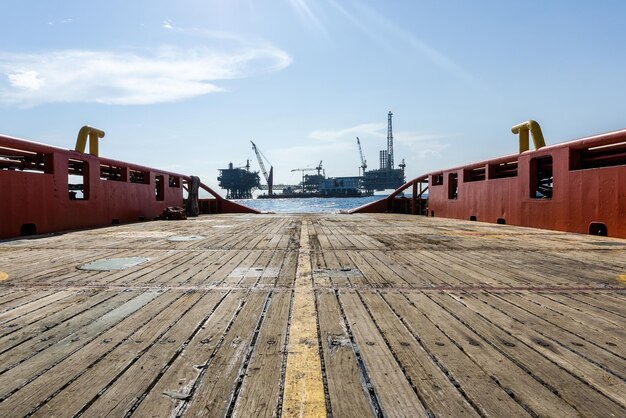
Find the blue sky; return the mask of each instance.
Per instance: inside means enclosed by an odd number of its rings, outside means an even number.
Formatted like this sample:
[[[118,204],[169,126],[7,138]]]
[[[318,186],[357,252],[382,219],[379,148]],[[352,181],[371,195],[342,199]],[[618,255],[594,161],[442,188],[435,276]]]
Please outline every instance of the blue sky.
[[[360,136],[370,169],[378,167],[378,150],[386,147],[386,117],[389,110],[394,112],[395,161],[406,160],[408,179],[430,171],[515,152],[518,144],[509,127],[527,119],[539,120],[548,144],[626,127],[623,102],[626,95],[626,1],[498,1],[206,0],[66,1],[4,1],[0,18],[0,133],[72,149],[79,128],[86,123],[107,131],[99,149],[103,156],[200,176],[208,184],[217,188],[217,170],[229,164],[244,165],[247,158],[254,158],[249,141],[253,139],[274,166],[277,182],[296,183],[300,177],[290,169],[311,166],[321,160],[328,176],[356,175],[360,164],[355,137]]]

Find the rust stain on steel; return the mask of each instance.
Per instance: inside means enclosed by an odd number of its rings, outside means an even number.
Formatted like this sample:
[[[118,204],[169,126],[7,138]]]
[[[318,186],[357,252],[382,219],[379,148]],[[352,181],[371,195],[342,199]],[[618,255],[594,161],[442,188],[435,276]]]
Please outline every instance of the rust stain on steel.
[[[282,411],[283,417],[326,417],[326,408],[320,357],[318,346],[318,341],[315,306],[312,282],[312,275],[307,220],[303,220],[301,232],[293,305],[293,310],[289,332],[288,350]]]

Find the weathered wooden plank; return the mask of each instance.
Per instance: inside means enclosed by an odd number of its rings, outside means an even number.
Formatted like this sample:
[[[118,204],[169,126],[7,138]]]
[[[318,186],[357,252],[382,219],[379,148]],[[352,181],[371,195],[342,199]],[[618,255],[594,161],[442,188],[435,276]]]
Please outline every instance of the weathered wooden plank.
[[[329,274],[329,278],[332,286],[341,287],[352,287],[352,284],[347,274],[341,273],[341,271],[344,266],[338,258],[336,251],[324,251],[323,256],[325,268],[335,273],[336,274]]]
[[[3,354],[0,358],[0,371],[3,373],[50,347],[63,342],[67,343],[67,339],[74,334],[79,332],[83,327],[87,327],[109,312],[118,308],[139,294],[133,292],[126,292],[88,310],[83,310],[77,315],[67,318],[63,316],[54,317],[54,322],[47,322],[42,329],[34,334],[27,334],[22,338],[16,336],[15,341],[10,338],[3,339],[1,350]],[[43,353],[40,358],[46,357]]]
[[[238,252],[232,251],[216,251],[217,259],[210,262],[206,260],[196,266],[196,268],[192,269],[188,272],[188,278],[180,286],[193,287],[197,286],[204,287],[209,287],[208,279],[225,264],[226,264],[237,256]]]
[[[471,324],[471,328],[485,340],[493,345],[497,345],[500,351],[504,353],[538,380],[545,383],[558,392],[560,397],[584,415],[594,415],[598,410],[602,410],[607,414],[619,416],[626,412],[626,409],[600,392],[590,387],[589,383],[582,381],[575,377],[546,357],[543,353],[536,350],[538,343],[527,344],[515,336],[511,336],[507,327],[511,324],[499,320],[500,327],[488,320],[500,313],[469,295],[462,299],[455,295],[455,301],[437,297],[440,295],[434,294],[430,297],[437,298],[438,302],[445,304],[447,310],[451,311],[466,324]],[[465,305],[472,309],[460,309],[460,305]]]
[[[157,292],[151,291],[142,293],[103,315],[91,323],[76,330],[62,340],[43,351],[31,357],[26,361],[8,370],[2,377],[5,383],[0,389],[0,395],[4,401],[2,405],[6,405],[6,399],[28,383],[42,375],[63,360],[90,343],[105,331],[114,326],[129,316],[138,311],[158,296]],[[107,344],[105,338],[100,341],[100,344]]]
[[[566,297],[577,300],[604,311],[610,313],[613,318],[626,318],[626,297],[620,297],[620,294],[610,295],[605,292],[599,292],[589,293],[578,292],[574,293],[568,293]]]
[[[152,327],[144,329],[133,335],[133,341],[124,342],[117,349],[98,364],[100,370],[90,370],[98,381],[103,381],[104,370],[111,369],[116,374],[124,365],[123,374],[109,384],[104,393],[98,391],[98,398],[84,411],[84,416],[101,417],[106,415],[121,416],[131,412],[158,379],[163,369],[185,348],[185,344],[192,338],[206,320],[225,293],[224,291],[214,291],[207,294],[190,293],[173,303],[170,315],[164,315],[164,310],[150,323]],[[58,406],[67,411],[66,402]],[[178,302],[186,297],[189,299],[176,306]],[[133,364],[127,365],[131,360]],[[64,392],[69,392],[69,387]],[[77,384],[77,389],[81,386]]]
[[[358,297],[353,291],[342,291],[339,298],[362,357],[383,413],[386,416],[394,417],[423,416],[427,414],[426,408],[419,399],[386,344]]]
[[[32,290],[26,294],[20,297],[7,302],[2,306],[2,310],[0,312],[0,317],[5,316],[9,321],[11,316],[15,317],[14,311],[21,308],[23,312],[29,308],[36,307],[38,300],[46,300],[43,298],[50,298],[53,300],[58,297],[59,290],[42,290],[38,289],[34,291]],[[67,294],[61,293],[62,296]]]
[[[532,293],[524,293],[523,295],[515,293],[506,294],[507,301],[508,301],[535,315],[574,334],[589,340],[594,340],[600,343],[609,350],[622,344],[621,330],[616,327],[606,326],[602,323],[598,324],[593,317],[589,316],[589,322],[585,322],[585,316],[576,311],[573,316],[570,312],[562,313],[549,308],[544,305],[541,305],[530,299],[539,296]],[[579,317],[572,320],[572,316]],[[612,333],[613,329],[617,332]]]
[[[345,320],[341,314],[335,293],[331,290],[322,290],[317,292],[317,311],[320,329],[320,335],[323,351],[330,404],[330,412],[335,416],[361,418],[373,413],[364,377],[359,367],[353,345],[352,339],[345,324]]]
[[[528,328],[536,331],[552,343],[565,348],[582,356],[581,363],[585,360],[592,362],[624,379],[626,378],[626,363],[623,359],[625,353],[624,348],[607,346],[604,341],[597,341],[585,339],[585,334],[579,336],[564,329],[553,323],[544,320],[540,317],[536,316],[508,301],[510,294],[498,294],[493,296],[485,295],[474,295],[479,299],[491,306],[505,313],[515,321],[519,323],[516,328]]]
[[[288,251],[286,254],[277,279],[275,283],[277,287],[292,287],[295,281],[297,266],[298,255],[296,251]]]
[[[291,300],[291,291],[281,291],[273,294],[269,307],[248,366],[244,376],[240,391],[233,404],[231,400],[232,414],[236,417],[271,417],[276,416],[281,392],[281,376],[284,365],[283,350],[286,343],[286,337]]]
[[[437,307],[423,310],[423,304],[426,297],[422,292],[404,292],[411,303],[389,293],[384,295],[393,299],[392,307],[402,318],[405,324],[420,341],[424,348],[438,365],[443,370],[450,381],[461,389],[467,400],[477,411],[486,416],[525,415],[525,410],[507,394],[505,390],[494,382],[491,378],[446,335],[437,326],[437,321],[431,318],[432,313]]]
[[[255,250],[249,252],[246,258],[244,259],[221,281],[220,286],[229,287],[236,287],[244,278],[251,268],[255,266],[258,259],[262,256],[263,252],[262,250]]]
[[[452,382],[435,363],[432,358],[416,340],[411,333],[378,294],[366,292],[360,294],[372,319],[384,338],[385,342],[416,392],[423,405],[436,416],[479,416],[462,393],[456,390]],[[507,396],[500,396],[498,412],[506,411],[513,414],[517,407],[517,413],[524,412],[516,405],[506,404]],[[493,387],[481,388],[495,390],[499,389],[488,379],[484,379]],[[481,382],[477,379],[471,382],[473,386]],[[471,371],[463,371],[469,374]]]
[[[63,391],[46,403],[38,412],[45,415],[80,414],[93,416],[93,411],[98,411],[95,416],[104,416],[99,407],[113,396],[118,395],[119,399],[107,406],[105,410],[119,416],[128,404],[128,397],[137,396],[137,392],[141,389],[147,374],[158,374],[160,367],[137,371],[133,366],[146,358],[155,359],[154,350],[145,353],[155,346],[163,351],[175,345],[172,339],[164,338],[163,334],[192,306],[200,299],[201,295],[197,293],[183,294],[181,291],[173,302],[151,317],[145,317],[137,329],[119,329],[125,334],[123,338],[112,339],[106,344],[113,345],[105,352],[99,350],[100,357],[94,360],[93,353],[89,352],[83,355],[92,361],[84,373],[76,376],[63,387]],[[122,395],[116,388],[118,383],[124,386]],[[132,383],[128,382],[128,373],[132,373]],[[66,371],[74,370],[68,367]]]
[[[176,287],[185,287],[190,279],[201,272],[205,271],[210,268],[212,264],[220,261],[226,254],[222,252],[214,251],[209,250],[209,251],[196,251],[197,256],[193,258],[192,262],[186,264],[178,267],[174,271],[170,271],[167,278],[164,277],[161,282],[163,286]]]
[[[236,251],[235,255],[208,276],[205,277],[202,282],[204,285],[215,286],[221,286],[223,282],[233,270],[241,264],[243,260],[250,256],[251,252],[247,250]],[[253,251],[252,257],[256,256]]]
[[[225,333],[232,328],[233,324],[240,316],[247,292],[240,290],[232,290],[193,337],[184,350],[163,373],[156,383],[136,407],[134,415],[141,417],[146,416],[171,416],[185,406],[187,402],[195,392],[198,381],[204,370],[213,362],[216,353],[224,344],[226,337]]]
[[[543,384],[534,379],[524,370],[520,368],[494,347],[482,341],[480,336],[435,303],[425,294],[417,292],[404,292],[404,296],[395,293],[387,292],[384,296],[430,353],[436,357],[443,367],[452,374],[472,401],[484,414],[497,416],[508,415],[507,408],[513,411],[519,411],[520,406],[540,416],[579,416],[576,410],[563,401]],[[517,402],[519,406],[510,406],[512,402]]]
[[[23,290],[12,290],[7,287],[2,287],[0,291],[1,292],[0,297],[0,311],[4,311],[5,309],[3,305],[7,304],[10,302],[15,301],[21,298],[27,297],[30,293]]]
[[[237,383],[239,372],[242,366],[254,335],[255,328],[262,312],[267,297],[265,293],[255,292],[249,295],[241,312],[226,335],[224,342],[211,361],[203,371],[192,396],[188,403],[183,409],[184,413],[191,416],[202,414],[218,417],[224,415],[228,408],[232,393]]]
[[[0,334],[0,347],[9,347],[14,346],[34,337],[38,336],[42,338],[41,334],[49,329],[58,325],[70,318],[95,306],[119,294],[114,291],[92,291],[88,290],[79,292],[73,297],[62,300],[48,306],[48,309],[44,309],[36,311],[17,320],[9,322],[2,327]]]

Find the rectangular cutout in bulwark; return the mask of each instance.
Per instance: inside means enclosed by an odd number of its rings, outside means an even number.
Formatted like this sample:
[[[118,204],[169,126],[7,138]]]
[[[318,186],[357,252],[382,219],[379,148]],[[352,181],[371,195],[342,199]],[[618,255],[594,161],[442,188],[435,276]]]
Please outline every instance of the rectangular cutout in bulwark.
[[[458,195],[458,174],[456,173],[449,173],[448,176],[448,199],[453,200],[457,199]]]
[[[85,161],[70,159],[68,161],[68,195],[70,200],[89,200],[89,164]]]
[[[463,173],[463,181],[465,182],[482,181],[486,179],[486,166],[474,167],[476,168],[465,169]]]
[[[100,167],[100,180],[121,181],[126,181],[126,169],[127,168],[108,164],[102,164],[101,162]]]
[[[515,177],[518,175],[518,160],[510,161],[492,164],[489,165],[489,170],[488,179],[494,179]]]
[[[180,186],[180,177],[170,175],[169,178],[169,187],[174,187],[179,188]]]
[[[439,173],[431,176],[431,184],[432,186],[436,186],[443,185],[443,173]]]
[[[25,172],[39,174],[51,174],[53,171],[52,154],[29,151],[22,149],[8,148],[0,147],[0,170]]]
[[[535,199],[551,199],[553,192],[553,165],[552,156],[543,156],[541,157],[533,158],[530,162],[530,198]]]
[[[164,176],[162,175],[156,175],[155,178],[155,190],[156,200],[159,201],[163,201],[164,199]]]
[[[620,143],[571,150],[570,155],[570,170],[575,170],[596,168],[611,167],[615,166],[626,165],[626,142],[620,142]]]
[[[145,184],[149,184],[149,173],[139,170],[135,169],[131,169],[129,170],[130,182],[135,183]]]

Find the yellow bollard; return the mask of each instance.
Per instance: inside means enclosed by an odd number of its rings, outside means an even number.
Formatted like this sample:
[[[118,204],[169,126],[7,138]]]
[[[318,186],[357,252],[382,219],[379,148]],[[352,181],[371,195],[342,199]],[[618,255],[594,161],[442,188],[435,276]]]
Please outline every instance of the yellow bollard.
[[[539,125],[536,121],[532,120],[527,121],[519,124],[512,127],[512,133],[519,135],[519,152],[522,153],[529,150],[529,131],[532,136],[534,145],[536,150],[540,149],[546,145],[541,129]]]
[[[99,129],[86,125],[79,130],[77,138],[75,149],[78,152],[84,153],[86,146],[87,138],[89,138],[89,152],[91,155],[98,156],[99,155],[98,144],[98,139],[105,136],[105,132]]]

